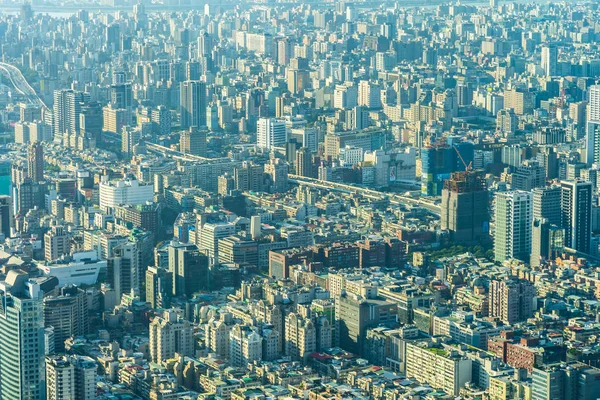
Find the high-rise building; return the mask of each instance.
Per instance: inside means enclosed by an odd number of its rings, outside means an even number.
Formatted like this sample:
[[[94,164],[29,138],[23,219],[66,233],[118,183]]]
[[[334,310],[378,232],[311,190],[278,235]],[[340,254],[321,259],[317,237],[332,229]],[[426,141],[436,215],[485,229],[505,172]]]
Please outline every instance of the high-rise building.
[[[121,141],[122,139],[121,148],[121,153],[125,159],[130,159],[134,154],[134,146],[138,144],[142,137],[142,132],[140,128],[136,127],[124,126],[121,132]]]
[[[0,233],[4,235],[5,239],[11,237],[11,229],[14,225],[13,220],[13,211],[12,200],[10,196],[0,195]]]
[[[44,253],[46,261],[54,261],[61,257],[70,253],[70,236],[63,226],[52,226],[50,230],[44,234]]]
[[[531,398],[533,400],[593,400],[597,398],[597,394],[600,389],[600,370],[581,363],[568,363],[570,364],[558,363],[560,364],[547,365],[536,367],[532,369]]]
[[[61,288],[58,296],[51,296],[45,297],[43,301],[44,323],[44,327],[53,327],[54,333],[54,347],[55,351],[64,351],[65,347],[65,340],[71,337],[75,337],[85,335],[88,331],[88,306],[87,295],[85,291],[74,286],[68,286]]]
[[[149,266],[146,272],[146,301],[155,309],[165,309],[170,307],[170,299],[173,294],[173,273],[163,268]]]
[[[207,133],[205,129],[199,129],[195,126],[191,126],[188,130],[181,132],[180,137],[180,150],[182,153],[205,157],[207,149],[206,136]]]
[[[207,256],[199,252],[195,244],[188,243],[186,244],[173,241],[169,244],[168,250],[169,264],[169,271],[173,277],[173,295],[178,296],[186,296],[190,297],[195,293],[203,289],[207,289],[208,282],[208,268],[209,260]]]
[[[260,118],[257,123],[257,144],[259,148],[271,150],[274,147],[285,147],[287,140],[287,132],[284,120],[283,121],[271,118]]]
[[[234,169],[234,173],[235,189],[241,191],[263,191],[264,171],[263,165],[256,165],[248,161],[244,161],[241,166]]]
[[[496,261],[503,262],[510,259],[529,260],[531,247],[532,207],[532,194],[527,192],[517,191],[511,191],[507,192],[498,192],[495,197],[494,202],[494,256]]]
[[[533,301],[536,295],[535,287],[529,282],[525,280],[515,279],[505,279],[501,281],[497,280],[490,282],[489,295],[489,316],[498,318],[503,322],[509,325],[526,320],[528,318],[532,317],[535,310]]]
[[[107,280],[115,291],[119,300],[123,294],[128,294],[132,292],[138,293],[142,284],[141,280],[145,278],[145,273],[140,268],[140,249],[137,242],[126,241],[126,242],[119,244],[112,249],[112,254],[107,260]]]
[[[312,320],[300,316],[290,312],[285,319],[285,338],[284,342],[286,355],[295,361],[303,361],[307,355],[317,351],[317,333],[315,325]]]
[[[536,188],[532,190],[533,198],[533,219],[541,220],[546,219],[549,224],[561,226],[561,189],[559,185],[541,188]]]
[[[46,356],[46,396],[47,400],[75,399],[75,374],[74,367],[65,356],[53,356]]]
[[[99,186],[99,201],[101,209],[113,208],[120,205],[130,205],[145,204],[154,200],[154,189],[153,185],[143,184],[134,179],[126,179],[115,181],[109,181],[107,176],[103,176]]]
[[[541,67],[543,68],[544,72],[547,77],[552,77],[557,75],[558,59],[558,48],[555,44],[550,44],[542,47],[541,52]]]
[[[450,396],[458,396],[460,391],[469,381],[472,371],[472,360],[452,354],[444,349],[438,348],[434,348],[427,342],[412,342],[406,343],[406,376],[415,379],[420,382],[427,382],[433,387],[441,390]]]
[[[3,399],[42,399],[44,394],[44,333],[42,303],[42,292],[39,284],[29,279],[29,275],[21,270],[11,270],[6,276],[5,280],[0,283],[0,293],[2,304],[0,311],[0,334],[2,338],[0,342],[0,391]]]
[[[54,122],[54,135],[73,134],[78,134],[80,127],[80,114],[82,110],[82,106],[90,100],[90,94],[69,89],[63,89],[61,90],[54,90],[54,97],[53,114]]]
[[[312,155],[310,150],[305,147],[301,147],[296,153],[296,174],[300,176],[307,177],[313,177],[313,169],[314,171],[312,160]]]
[[[474,173],[470,172],[453,173],[451,178],[445,182],[442,192],[441,213],[441,229],[449,230],[452,242],[461,243],[472,243],[487,239],[489,234],[489,194],[484,180]]]
[[[590,166],[594,163],[600,162],[600,85],[591,85],[588,90],[588,101],[586,121],[586,163]]]
[[[170,309],[165,311],[162,317],[155,317],[149,327],[150,331],[149,338],[150,355],[152,362],[160,364],[164,361],[174,357],[176,352],[182,356],[193,356],[194,350],[193,327],[190,322],[178,316],[175,310]]]
[[[265,175],[269,177],[270,191],[271,193],[275,193],[284,192],[288,190],[288,176],[289,168],[287,164],[280,159],[271,159],[264,167],[264,171]]]
[[[68,399],[87,400],[94,400],[96,393],[95,386],[96,382],[97,366],[94,360],[89,357],[73,355],[66,356],[62,355],[50,355],[46,357],[46,395],[48,400],[64,400]]]
[[[219,257],[218,244],[219,240],[234,235],[236,232],[236,227],[234,223],[207,223],[202,226],[200,234],[200,239],[198,244],[198,248],[209,257],[210,263],[211,265],[219,262],[218,255]]]
[[[355,354],[362,354],[363,350],[363,343],[366,336],[367,328],[388,323],[395,323],[398,313],[396,304],[380,299],[368,299],[352,294],[343,293],[336,299],[335,308],[335,323],[336,345]]]
[[[44,148],[40,142],[36,142],[31,144],[28,148],[28,176],[36,183],[44,180]]]
[[[249,363],[262,360],[263,344],[263,339],[258,333],[255,328],[238,324],[238,325],[233,326],[229,332],[229,360],[233,366],[242,367],[247,367]]]
[[[585,253],[589,253],[590,249],[592,228],[592,198],[593,190],[591,182],[577,180],[575,181],[562,181],[560,185],[561,189],[561,225],[565,230],[565,247],[570,248]]]
[[[561,255],[564,249],[564,229],[559,226],[552,224],[545,218],[539,219],[534,217],[532,229],[532,247],[530,261],[530,266],[538,266],[544,261],[552,259],[557,256]]]
[[[180,86],[180,124],[182,129],[187,129],[193,126],[200,128],[206,126],[206,113],[207,101],[206,86],[204,82],[200,81],[183,81]]]

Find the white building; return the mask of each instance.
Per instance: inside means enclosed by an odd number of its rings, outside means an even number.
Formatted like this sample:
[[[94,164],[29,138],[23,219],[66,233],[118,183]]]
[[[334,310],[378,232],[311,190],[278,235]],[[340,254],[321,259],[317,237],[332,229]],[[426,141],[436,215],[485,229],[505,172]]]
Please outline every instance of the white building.
[[[154,201],[154,189],[152,185],[146,184],[141,184],[138,180],[126,178],[116,181],[109,181],[107,177],[103,175],[99,188],[100,207],[103,211],[109,208],[113,208],[119,205],[134,205],[143,204]]]
[[[363,161],[364,157],[364,152],[363,148],[354,146],[347,146],[344,148],[340,149],[340,153],[339,157],[340,161],[342,161],[347,165],[354,165],[359,163]]]
[[[472,367],[472,360],[463,358],[451,350],[439,348],[429,347],[429,342],[419,342],[417,343],[407,343],[406,348],[406,376],[410,378],[415,378],[417,381],[430,384],[433,388],[440,389],[449,395],[458,397],[460,389],[464,387],[471,379]]]
[[[194,353],[193,328],[188,321],[178,316],[174,310],[167,310],[162,317],[156,317],[150,324],[150,334],[149,336],[150,354],[152,361],[159,364],[166,360],[174,357],[175,353],[185,356],[192,356]]]
[[[510,191],[508,192],[498,192],[495,197],[494,202],[494,249],[495,261],[502,262],[510,259],[529,260],[531,250],[532,236],[533,200],[533,196],[531,192],[517,191]]]
[[[254,361],[262,361],[262,338],[258,333],[247,326],[236,325],[230,330],[229,337],[229,342],[230,346],[229,355],[230,361],[233,366],[246,366]]]
[[[271,118],[260,118],[257,123],[257,144],[259,148],[267,149],[271,149],[274,147],[280,147],[285,146],[287,139],[287,131],[284,121]]]
[[[42,271],[44,275],[57,277],[60,286],[71,285],[94,285],[97,281],[99,273],[101,269],[106,269],[107,265],[107,261],[99,260],[96,251],[87,251],[75,253],[68,259],[64,259],[51,262],[42,263],[38,264],[38,269]]]
[[[211,265],[217,263],[218,263],[218,240],[236,234],[236,227],[234,223],[216,223],[218,224],[207,223],[201,228],[198,243],[196,243],[200,251],[205,253],[209,257]]]

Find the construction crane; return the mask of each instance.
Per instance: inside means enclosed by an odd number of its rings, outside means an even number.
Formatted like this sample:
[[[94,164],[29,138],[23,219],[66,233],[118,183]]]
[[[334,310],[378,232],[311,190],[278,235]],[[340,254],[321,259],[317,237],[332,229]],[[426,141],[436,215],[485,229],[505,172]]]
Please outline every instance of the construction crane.
[[[459,150],[457,146],[453,145],[452,146],[456,152],[460,160],[463,164],[465,168],[465,171],[468,172],[472,171],[472,162],[471,162],[467,165]]]

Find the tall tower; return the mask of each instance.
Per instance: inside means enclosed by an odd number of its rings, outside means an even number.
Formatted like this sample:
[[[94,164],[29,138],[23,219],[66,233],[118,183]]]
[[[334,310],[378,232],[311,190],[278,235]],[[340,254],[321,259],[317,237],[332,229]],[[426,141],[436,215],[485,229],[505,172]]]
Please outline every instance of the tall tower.
[[[444,188],[442,192],[441,215],[441,229],[446,229],[450,231],[451,238],[453,242],[462,243],[472,243],[480,241],[488,237],[489,225],[489,194],[484,180],[472,172],[461,172],[452,174],[451,178],[444,183]]]
[[[28,174],[31,179],[36,183],[44,180],[44,152],[42,144],[39,142],[34,142],[29,146],[28,151]]]
[[[557,46],[553,44],[548,44],[550,45],[543,46],[541,52],[541,65],[544,70],[546,76],[549,77],[556,76],[557,74],[558,54],[558,50]]]
[[[2,339],[0,343],[0,391],[3,399],[42,399],[44,392],[44,332],[42,308],[42,293],[39,285],[29,279],[29,275],[21,270],[12,270],[7,275],[5,280],[0,283],[0,299],[3,305],[0,309],[0,332],[2,332]]]
[[[600,85],[593,85],[589,87],[588,94],[588,102],[586,124],[586,161],[589,166],[594,163],[600,162]]]
[[[513,258],[521,260],[528,261],[530,256],[531,244],[532,216],[532,194],[528,192],[519,191],[497,192],[494,201],[494,251],[495,261],[502,262]]]
[[[207,105],[206,94],[206,87],[204,82],[198,81],[188,81],[181,82],[180,91],[180,101],[181,127],[186,129],[192,126],[201,127],[206,126],[206,109]]]
[[[311,152],[308,148],[302,146],[296,153],[296,174],[305,177],[313,177],[313,168]]]
[[[586,253],[590,253],[592,214],[592,194],[593,190],[591,182],[578,181],[565,181],[561,182],[561,222],[562,226],[565,230],[565,247],[574,249],[581,252]]]

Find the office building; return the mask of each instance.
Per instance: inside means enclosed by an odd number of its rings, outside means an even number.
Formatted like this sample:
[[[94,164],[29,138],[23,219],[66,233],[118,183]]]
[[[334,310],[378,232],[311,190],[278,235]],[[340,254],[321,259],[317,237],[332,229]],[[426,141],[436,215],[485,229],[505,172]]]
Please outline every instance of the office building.
[[[142,136],[142,132],[140,128],[136,127],[124,126],[121,131],[121,153],[124,159],[130,159],[134,154],[134,146],[141,142]]]
[[[88,302],[87,295],[85,291],[75,286],[68,286],[62,288],[57,296],[49,296],[44,298],[43,303],[44,326],[53,328],[54,336],[54,342],[53,346],[56,352],[63,352],[65,348],[65,340],[73,337],[82,336],[88,333]]]
[[[38,268],[44,275],[57,277],[59,286],[76,285],[93,285],[97,283],[98,277],[101,270],[105,270],[107,266],[107,261],[99,259],[95,249],[93,250],[76,252],[69,256],[42,263],[38,263]]]
[[[199,128],[206,127],[206,111],[207,103],[206,84],[201,81],[183,81],[180,86],[180,125],[182,129],[188,129],[193,126]]]
[[[252,240],[246,240],[238,236],[230,236],[219,240],[218,239],[219,258],[219,262],[224,263],[239,264],[246,264],[255,266],[258,265],[258,250],[257,243]]]
[[[308,177],[312,178],[314,169],[312,161],[312,155],[310,150],[305,147],[301,147],[296,153],[295,166],[296,164],[296,174],[303,177]]]
[[[600,370],[581,363],[570,363],[568,364],[556,364],[541,366],[532,369],[532,377],[531,400],[593,400],[597,398],[597,394],[600,389]]]
[[[393,303],[380,299],[368,299],[352,294],[343,293],[336,298],[335,311],[335,324],[336,344],[342,348],[355,354],[362,354],[363,350],[363,343],[366,336],[366,332],[368,328],[388,323],[395,323],[397,315],[397,305]]]
[[[28,176],[35,182],[39,182],[44,180],[44,150],[42,145],[39,141],[31,144],[28,148],[28,154],[27,158],[28,166]]]
[[[287,132],[284,120],[283,121],[271,118],[260,118],[257,123],[257,146],[260,148],[270,150],[276,147],[285,147],[287,140]]]
[[[206,135],[207,133],[205,129],[198,129],[195,125],[186,130],[181,132],[180,137],[180,151],[183,153],[197,156],[206,157],[207,146],[206,139],[207,141]]]
[[[149,266],[146,272],[146,282],[145,286],[146,292],[146,301],[151,304],[151,307],[157,309],[166,309],[170,307],[170,299],[173,294],[173,273],[163,268]]]
[[[553,44],[542,46],[541,53],[541,66],[544,71],[546,77],[552,77],[557,75],[558,63],[558,47]]]
[[[199,252],[195,244],[188,243],[186,244],[173,241],[168,245],[169,270],[173,278],[173,295],[178,296],[185,296],[189,297],[201,290],[206,290],[208,287],[208,269],[209,259],[206,255]]]
[[[557,185],[549,187],[538,188],[532,189],[533,197],[533,219],[541,220],[542,219],[546,219],[550,225],[554,225],[561,226],[561,187]]]
[[[236,232],[236,228],[234,223],[207,223],[202,226],[199,237],[201,238],[198,244],[199,250],[208,256],[211,265],[220,262],[219,258],[219,245],[218,247],[219,240],[234,235]]]
[[[494,280],[490,282],[489,295],[489,316],[493,318],[497,318],[506,324],[511,325],[515,323],[524,321],[532,317],[535,310],[534,301],[536,294],[535,287],[529,281],[514,278],[502,280]]]
[[[590,253],[591,232],[592,198],[593,190],[591,182],[577,180],[575,181],[562,181],[560,185],[561,189],[561,225],[565,230],[565,247],[573,249],[583,253]]]
[[[148,202],[153,202],[154,198],[154,190],[153,185],[143,184],[135,179],[127,178],[115,181],[109,181],[107,176],[103,176],[99,186],[99,201],[101,209],[105,210],[111,208],[121,205],[133,205],[144,204]]]
[[[594,163],[600,162],[600,85],[593,85],[588,88],[588,101],[586,121],[586,147],[585,145],[586,156],[585,160],[589,167]]]
[[[450,178],[451,173],[456,172],[465,171],[474,158],[474,148],[472,143],[466,142],[451,145],[450,146],[434,144],[421,150],[422,173],[421,182],[421,193],[425,196],[439,196],[442,192],[444,181]]]
[[[141,280],[145,278],[145,273],[141,270],[140,261],[141,259],[139,242],[132,242],[126,241],[115,246],[112,250],[112,254],[107,260],[107,280],[115,291],[119,300],[123,294],[140,293],[140,289],[142,282]]]
[[[474,243],[488,238],[489,232],[489,194],[484,180],[474,173],[470,172],[452,174],[450,179],[445,182],[442,192],[441,213],[441,229],[450,231],[451,240],[455,243]]]
[[[14,225],[13,218],[13,211],[12,200],[10,196],[0,195],[0,233],[6,238],[11,237],[11,229]]]
[[[548,219],[543,218],[539,219],[534,217],[533,221],[532,232],[532,247],[530,261],[530,266],[538,266],[545,261],[554,259],[562,254],[564,249],[564,229],[557,225],[551,224],[549,223]]]
[[[494,257],[497,262],[503,262],[510,259],[529,260],[531,248],[532,206],[532,194],[527,192],[515,191],[499,192],[495,195],[494,203]]]
[[[258,192],[263,191],[264,181],[264,169],[263,165],[256,165],[250,162],[244,161],[241,166],[235,168],[234,173],[235,189],[242,192],[247,191],[254,191]]]
[[[0,294],[3,306],[0,310],[0,334],[3,338],[0,342],[0,391],[3,399],[42,399],[45,391],[44,382],[44,333],[42,303],[42,292],[39,284],[29,279],[29,275],[21,270],[11,270],[6,276],[5,280],[0,283]]]
[[[160,364],[165,361],[174,357],[176,352],[182,356],[194,356],[194,350],[193,327],[188,320],[182,318],[173,310],[166,310],[161,317],[155,317],[150,324],[149,328],[150,330],[149,339],[150,357],[153,362]]]

